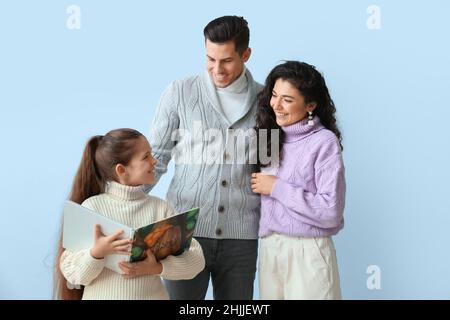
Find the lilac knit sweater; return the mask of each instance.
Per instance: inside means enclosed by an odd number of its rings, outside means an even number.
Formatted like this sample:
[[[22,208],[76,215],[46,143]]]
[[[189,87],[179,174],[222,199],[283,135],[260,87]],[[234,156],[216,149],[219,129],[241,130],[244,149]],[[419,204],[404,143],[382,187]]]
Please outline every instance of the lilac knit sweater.
[[[280,167],[274,171],[277,179],[273,187],[271,196],[261,196],[261,215],[259,236],[264,237],[274,232],[291,236],[318,237],[335,235],[344,225],[343,213],[345,202],[345,182],[344,167],[339,142],[334,133],[324,128],[316,115],[314,119],[314,125],[307,125],[307,119],[282,128],[286,135],[282,150]]]

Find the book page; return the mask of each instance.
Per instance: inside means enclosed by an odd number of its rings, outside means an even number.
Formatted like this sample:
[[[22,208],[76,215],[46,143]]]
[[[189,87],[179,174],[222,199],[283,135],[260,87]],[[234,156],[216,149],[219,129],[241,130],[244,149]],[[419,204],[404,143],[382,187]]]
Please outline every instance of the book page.
[[[63,241],[63,247],[74,252],[90,248],[94,245],[94,225],[99,224],[104,235],[112,235],[116,230],[121,229],[125,231],[121,237],[122,239],[132,238],[134,234],[134,230],[126,225],[121,224],[76,203],[71,201],[66,201],[64,205]],[[118,273],[122,273],[121,269],[117,266],[120,261],[129,261],[130,257],[126,255],[114,254],[106,257],[106,267]]]

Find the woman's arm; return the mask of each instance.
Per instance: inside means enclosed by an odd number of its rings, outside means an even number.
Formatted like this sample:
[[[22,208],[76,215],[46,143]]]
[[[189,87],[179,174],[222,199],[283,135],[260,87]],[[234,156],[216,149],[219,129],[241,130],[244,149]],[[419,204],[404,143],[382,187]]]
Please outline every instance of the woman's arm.
[[[331,228],[338,227],[342,221],[343,212],[345,203],[345,175],[341,155],[337,154],[328,159],[327,163],[315,172],[315,179],[317,190],[314,194],[306,190],[301,186],[292,184],[284,180],[277,178],[273,186],[270,196],[284,205],[288,210],[288,214],[294,218],[311,225],[322,228]]]

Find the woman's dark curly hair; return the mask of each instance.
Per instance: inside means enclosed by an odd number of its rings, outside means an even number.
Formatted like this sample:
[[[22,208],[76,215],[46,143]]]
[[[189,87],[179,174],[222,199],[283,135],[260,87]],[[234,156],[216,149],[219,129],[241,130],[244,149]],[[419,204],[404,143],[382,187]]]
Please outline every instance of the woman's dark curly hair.
[[[284,138],[284,133],[276,122],[276,117],[270,103],[274,86],[278,79],[282,79],[289,82],[293,86],[298,89],[300,93],[304,98],[305,103],[316,102],[317,106],[314,110],[313,114],[318,116],[323,126],[333,132],[340,142],[341,150],[343,150],[341,133],[337,127],[335,114],[336,110],[333,100],[331,98],[323,76],[317,71],[315,67],[304,62],[292,61],[286,61],[285,63],[275,66],[266,78],[264,89],[257,96],[258,102],[256,118],[256,130],[263,129],[279,129],[279,134],[280,140],[279,147],[280,156]],[[268,134],[267,152],[269,157],[271,148],[270,134]]]

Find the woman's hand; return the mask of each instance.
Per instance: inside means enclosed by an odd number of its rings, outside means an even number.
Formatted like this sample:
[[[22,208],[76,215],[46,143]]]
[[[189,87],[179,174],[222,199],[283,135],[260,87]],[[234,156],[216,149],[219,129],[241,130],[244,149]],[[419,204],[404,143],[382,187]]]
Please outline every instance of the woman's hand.
[[[131,255],[130,251],[131,247],[132,239],[118,239],[123,234],[123,230],[118,230],[113,234],[109,236],[106,236],[102,233],[100,225],[94,225],[94,246],[91,248],[90,253],[93,258],[100,259],[112,254],[120,254]]]
[[[119,262],[119,266],[123,273],[123,277],[128,279],[140,276],[147,275],[160,274],[163,270],[162,264],[156,260],[155,256],[149,248],[146,252],[147,256],[144,260],[137,262],[132,263],[126,262]]]
[[[253,172],[251,181],[252,187],[251,185],[252,189],[253,192],[265,195],[270,195],[272,191],[273,186],[277,178],[276,177],[272,175],[268,175],[260,173],[254,173]]]

